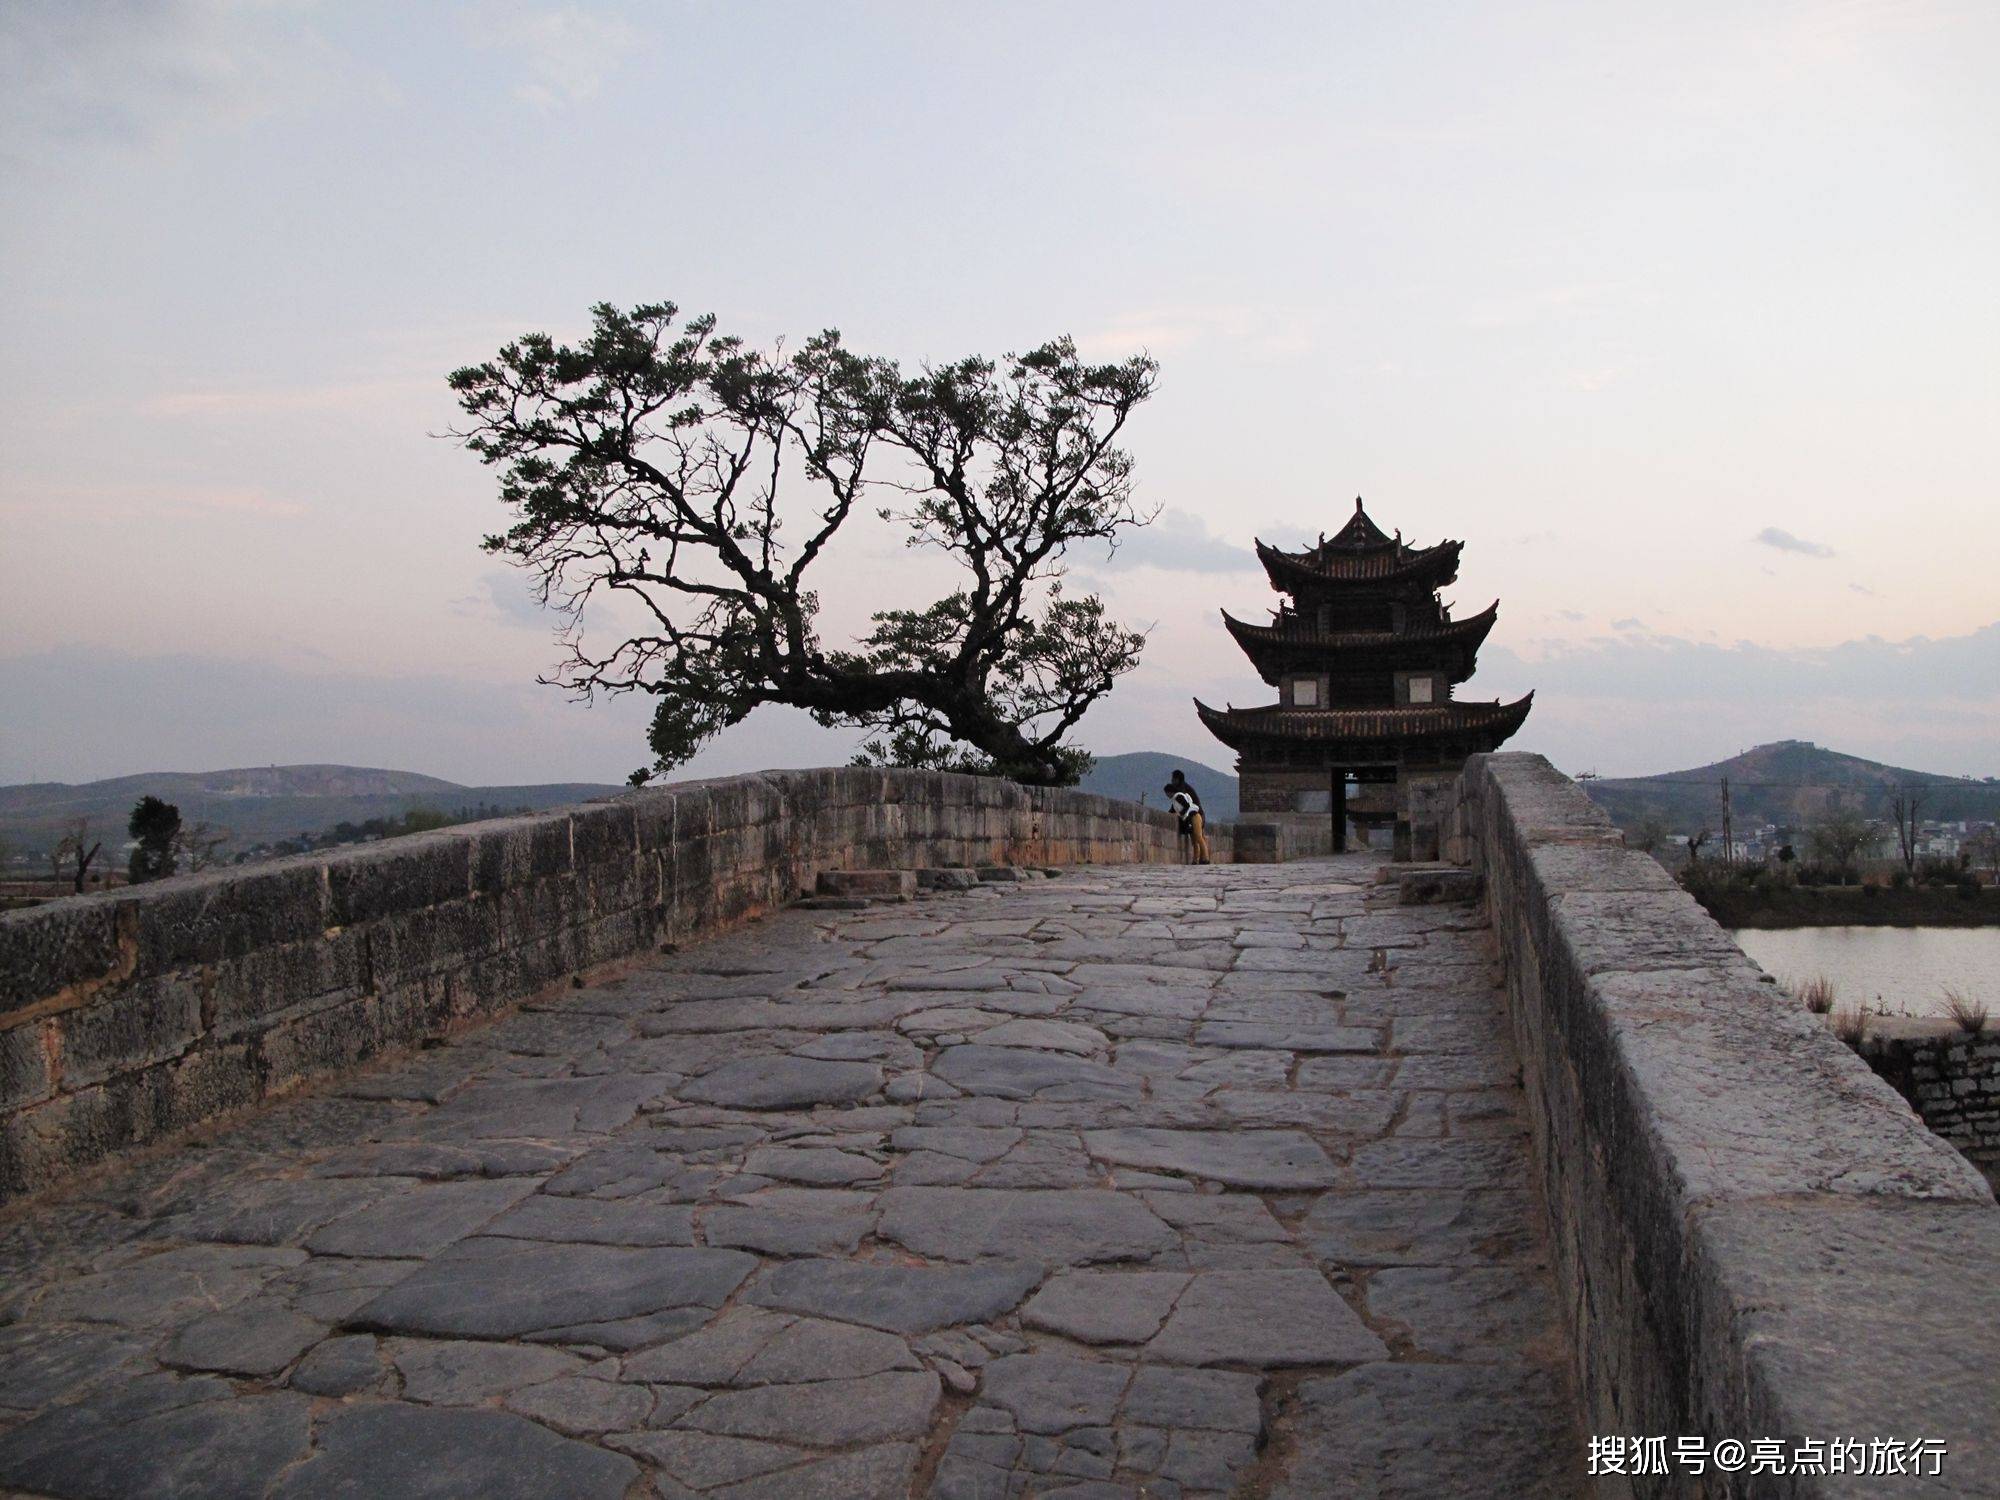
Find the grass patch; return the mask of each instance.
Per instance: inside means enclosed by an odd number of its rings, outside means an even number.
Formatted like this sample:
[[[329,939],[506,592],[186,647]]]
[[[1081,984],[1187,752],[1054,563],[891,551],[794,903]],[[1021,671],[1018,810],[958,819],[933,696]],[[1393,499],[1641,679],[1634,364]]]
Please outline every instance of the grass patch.
[[[1947,1012],[1962,1031],[1974,1035],[1982,1034],[1988,1024],[1990,1013],[1986,1002],[1975,999],[1954,988],[1947,986],[1944,990]]]
[[[1818,975],[1797,984],[1794,991],[1796,997],[1808,1012],[1817,1015],[1826,1015],[1832,1011],[1835,1000],[1835,985],[1826,975]]]

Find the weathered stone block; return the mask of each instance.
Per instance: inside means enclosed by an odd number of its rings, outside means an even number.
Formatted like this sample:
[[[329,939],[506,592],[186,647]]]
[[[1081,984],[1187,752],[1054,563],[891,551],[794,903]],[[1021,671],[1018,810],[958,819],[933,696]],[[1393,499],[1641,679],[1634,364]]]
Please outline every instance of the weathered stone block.
[[[381,1050],[382,1046],[376,1002],[371,995],[341,1001],[282,1020],[265,1031],[257,1041],[268,1090],[282,1091],[309,1077],[349,1066]]]
[[[107,901],[84,897],[63,899],[45,905],[0,914],[0,1015],[80,984],[96,981],[129,969],[136,956],[136,945],[121,943],[117,920],[120,908]]]
[[[55,1083],[50,1063],[47,1033],[53,1022],[31,1021],[0,1032],[0,1110],[10,1110],[48,1098],[55,1092]]]
[[[121,931],[129,932],[134,951],[132,974],[143,978],[193,966],[225,963],[274,945],[317,937],[327,923],[323,866],[303,857],[240,870],[214,871],[112,892],[104,899],[120,909]]]
[[[574,867],[580,870],[596,866],[635,860],[638,853],[637,824],[633,810],[622,801],[573,809],[568,818]]]
[[[915,872],[918,888],[926,891],[972,889],[980,883],[976,870],[965,867],[938,867],[921,869]]]
[[[571,870],[571,841],[569,820],[551,815],[497,820],[469,827],[472,891],[486,896],[564,876]]]
[[[253,1029],[262,1018],[315,1000],[361,994],[371,983],[369,931],[350,928],[297,943],[284,944],[248,954],[235,963],[218,966],[208,981],[210,1023],[217,1035],[225,1039],[247,1029]]]
[[[432,909],[468,898],[471,892],[471,842],[465,833],[449,830],[407,836],[351,851],[341,851],[327,857],[328,925],[350,926]]]
[[[163,1129],[180,1130],[257,1102],[265,1093],[264,1068],[258,1049],[249,1044],[200,1046],[163,1068],[163,1089],[158,1122]]]
[[[1240,863],[1274,863],[1280,860],[1280,826],[1273,823],[1239,823],[1234,826],[1235,860]]]
[[[170,976],[119,987],[82,1008],[62,1014],[56,1021],[58,1057],[63,1088],[74,1090],[182,1053],[202,1030],[201,993],[195,976]]]
[[[815,889],[822,896],[906,900],[914,895],[918,887],[917,873],[910,870],[877,869],[873,870],[830,870],[819,872]]]
[[[565,929],[553,935],[506,946],[490,957],[480,958],[430,981],[444,985],[443,1016],[458,1018],[490,1012],[539,989],[575,974],[580,966],[575,929]]]
[[[1398,872],[1397,877],[1399,904],[1408,905],[1451,903],[1471,903],[1478,898],[1480,882],[1477,872],[1469,869],[1445,868],[1425,868]]]

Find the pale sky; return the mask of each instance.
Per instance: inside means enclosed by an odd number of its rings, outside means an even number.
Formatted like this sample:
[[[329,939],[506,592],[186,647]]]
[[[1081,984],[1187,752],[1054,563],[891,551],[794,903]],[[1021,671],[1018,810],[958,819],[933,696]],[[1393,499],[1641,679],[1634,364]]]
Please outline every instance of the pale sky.
[[[0,782],[302,760],[384,765],[477,782],[618,778],[645,759],[640,703],[581,708],[533,682],[558,656],[519,579],[476,547],[502,520],[490,472],[436,434],[455,417],[442,376],[525,329],[580,333],[592,302],[673,299],[761,342],[838,325],[852,346],[914,362],[1025,348],[1068,331],[1099,356],[1150,350],[1163,376],[1129,431],[1143,499],[1164,515],[1109,567],[1077,559],[1122,619],[1155,626],[1146,661],[1082,726],[1093,750],[1159,749],[1227,767],[1187,701],[1266,701],[1216,611],[1257,619],[1274,600],[1247,548],[1336,528],[1358,495],[1411,541],[1466,540],[1457,605],[1502,610],[1468,698],[1540,692],[1517,747],[1607,775],[1678,769],[1785,736],[1933,770],[2000,774],[2000,9],[1989,3],[1438,5],[934,4],[132,3],[9,0],[0,31]],[[696,772],[844,760],[848,740],[765,710],[703,754]],[[881,539],[859,536],[824,568],[830,635],[897,599]]]

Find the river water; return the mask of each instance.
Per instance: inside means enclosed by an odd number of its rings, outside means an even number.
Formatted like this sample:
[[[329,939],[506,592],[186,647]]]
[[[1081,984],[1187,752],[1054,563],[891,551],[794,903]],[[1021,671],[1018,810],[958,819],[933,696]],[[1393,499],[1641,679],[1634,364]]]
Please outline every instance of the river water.
[[[2000,927],[1961,928],[1862,926],[1835,926],[1786,929],[1739,929],[1732,934],[1747,954],[1782,982],[1791,983],[1822,975],[1834,982],[1837,1005],[1861,1004],[1872,1010],[1880,1004],[1893,1014],[1946,1015],[1944,989],[1948,986],[1986,1005],[2000,1020]]]

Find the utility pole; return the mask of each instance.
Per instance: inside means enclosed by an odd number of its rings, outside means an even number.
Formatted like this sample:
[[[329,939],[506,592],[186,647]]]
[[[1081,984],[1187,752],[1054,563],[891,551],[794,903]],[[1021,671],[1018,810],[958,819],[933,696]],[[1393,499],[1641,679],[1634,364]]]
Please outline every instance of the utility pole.
[[[1726,863],[1733,864],[1735,860],[1733,837],[1732,808],[1729,781],[1725,775],[1721,780],[1723,857]]]

